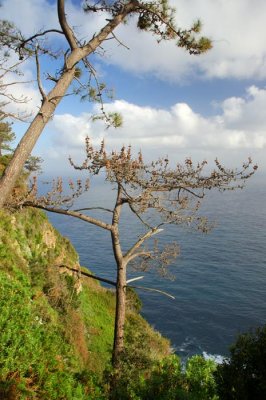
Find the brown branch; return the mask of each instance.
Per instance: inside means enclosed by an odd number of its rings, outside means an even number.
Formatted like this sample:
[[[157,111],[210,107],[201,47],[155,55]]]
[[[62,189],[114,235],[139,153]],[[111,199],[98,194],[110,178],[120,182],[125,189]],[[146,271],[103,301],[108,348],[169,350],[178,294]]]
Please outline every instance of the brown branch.
[[[138,257],[146,256],[147,257],[151,257],[151,252],[145,251],[141,251],[136,253],[135,253],[128,257],[127,260],[128,263]]]
[[[113,38],[105,39],[107,40],[111,39],[115,39],[119,44],[120,45],[124,47],[128,50],[130,50],[130,48],[124,44],[124,43],[120,41],[114,33],[113,31],[112,34]]]
[[[2,92],[1,95],[2,96],[13,102],[17,103],[18,104],[26,103],[27,102],[27,98],[25,97],[21,97],[20,99],[15,97],[11,94]],[[10,104],[9,102],[4,105]]]
[[[81,270],[82,269],[78,269],[72,268],[66,265],[60,265],[59,268],[65,268],[76,273],[87,277],[93,279],[109,284],[116,287],[117,286],[116,282],[103,278],[96,276]],[[169,297],[174,300],[175,300],[175,297],[164,291],[157,289],[150,288],[146,287],[138,286],[126,285],[126,287],[140,289],[147,291],[151,291],[163,294],[168,297]]]
[[[129,200],[128,202],[127,202],[131,210],[144,225],[149,229],[153,229],[152,226],[151,226],[145,221],[144,220],[134,208]]]
[[[27,122],[26,119],[31,115],[20,115],[15,113],[7,112],[6,112],[2,110],[0,112],[0,121],[4,120],[5,118],[9,118],[22,122]]]
[[[12,86],[18,84],[26,84],[34,82],[35,81],[30,80],[32,81],[17,81],[9,83],[0,83],[0,90],[2,90],[6,88],[7,87]],[[0,76],[0,80],[1,78],[3,76]],[[3,94],[2,92],[1,95]]]
[[[112,230],[112,225],[108,224],[96,219],[77,212],[76,211],[68,210],[50,206],[39,204],[32,202],[27,201],[21,204],[22,207],[32,207],[41,209],[46,211],[64,215],[72,216],[72,217],[80,219],[86,222],[90,223],[99,227],[110,231]]]
[[[110,280],[93,275],[87,272],[83,271],[80,269],[78,269],[72,268],[66,265],[60,265],[59,268],[65,268],[69,270],[77,273],[78,274],[83,275],[89,278],[90,278],[107,283],[113,286],[116,286],[116,282],[114,282]]]
[[[102,210],[108,212],[113,213],[113,210],[102,207],[90,207],[88,208],[84,208],[72,210],[76,212],[85,211],[98,210]]]
[[[118,14],[103,27],[98,34],[94,37],[82,47],[84,54],[83,58],[84,57],[91,53],[93,51],[101,44],[103,40],[105,40],[112,31],[124,20],[126,16],[133,12],[137,10],[139,3],[137,0],[131,0],[131,1],[123,6],[123,8],[119,14]]]
[[[22,42],[19,47],[23,47],[29,42],[39,37],[44,36],[48,33],[53,33],[64,34],[64,32],[60,30],[56,29],[47,29],[47,30],[37,33],[26,39],[22,41]]]
[[[135,250],[137,250],[144,242],[144,241],[148,239],[154,235],[161,232],[162,230],[163,229],[154,228],[153,229],[149,231],[141,237],[140,238],[127,252],[124,256],[125,260],[128,261],[131,257],[131,261],[132,260],[131,256],[134,254]]]
[[[63,32],[70,46],[71,50],[78,48],[78,45],[77,40],[72,30],[68,24],[66,19],[65,10],[65,4],[64,0],[58,0],[57,3],[57,7],[59,22]]]
[[[40,93],[42,97],[43,101],[47,100],[47,96],[42,86],[40,72],[40,66],[38,54],[38,46],[36,46],[35,51],[36,70],[37,76],[37,82]]]

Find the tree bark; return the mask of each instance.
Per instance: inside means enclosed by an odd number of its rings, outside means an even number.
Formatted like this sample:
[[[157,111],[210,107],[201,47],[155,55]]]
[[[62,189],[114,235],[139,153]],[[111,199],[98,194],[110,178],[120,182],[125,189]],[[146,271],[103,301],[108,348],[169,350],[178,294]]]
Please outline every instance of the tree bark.
[[[123,203],[122,198],[122,187],[118,182],[116,202],[114,209],[112,223],[112,228],[111,232],[112,242],[113,251],[116,262],[117,268],[116,291],[116,308],[115,321],[114,338],[112,358],[112,364],[114,368],[115,372],[114,377],[114,381],[119,375],[119,371],[121,356],[124,346],[124,334],[126,303],[126,269],[127,263],[123,256],[123,253],[121,248],[119,232],[119,222]],[[112,384],[115,386],[115,383]]]
[[[3,207],[17,180],[24,166],[24,165],[44,128],[53,115],[54,111],[70,85],[74,77],[75,72],[75,68],[72,63],[72,68],[63,73],[63,74],[58,82],[47,98],[43,102],[41,108],[18,145],[10,162],[4,172],[0,182],[0,207]]]
[[[83,59],[93,53],[97,48],[109,35],[125,18],[129,14],[135,10],[138,6],[138,0],[133,0],[124,6],[120,13],[105,25],[99,33],[95,36],[83,47],[76,47],[74,41],[74,35],[70,28],[66,24],[65,15],[63,18],[66,39],[70,42],[72,50],[66,61],[65,70],[56,84],[49,94],[43,98],[41,107],[19,144],[14,153],[13,157],[0,180],[0,208],[4,206],[23,168],[25,163],[43,130],[46,125],[51,118],[57,106],[66,93],[74,78],[75,72],[75,65]],[[62,6],[58,11],[64,14],[63,1],[58,0],[58,4]]]
[[[112,360],[112,364],[115,371],[119,371],[120,367],[121,356],[124,348],[124,332],[126,313],[126,265],[122,263],[122,264],[117,267],[117,274],[116,297],[116,312],[115,319],[114,338]]]

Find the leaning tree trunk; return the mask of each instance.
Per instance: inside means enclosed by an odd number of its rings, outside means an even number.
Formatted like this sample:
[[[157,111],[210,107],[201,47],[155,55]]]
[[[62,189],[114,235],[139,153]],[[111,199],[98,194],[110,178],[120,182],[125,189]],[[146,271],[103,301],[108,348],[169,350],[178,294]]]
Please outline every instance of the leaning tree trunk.
[[[46,99],[44,99],[41,107],[38,113],[30,125],[15,151],[13,156],[2,177],[0,180],[0,207],[3,207],[8,198],[8,197],[12,190],[23,169],[24,165],[44,128],[52,116],[57,106],[69,87],[74,78],[75,70],[75,61],[72,65],[72,68],[65,71],[54,88],[49,94]]]
[[[26,161],[48,121],[52,118],[54,111],[66,92],[74,78],[75,72],[75,65],[83,59],[93,53],[117,26],[125,19],[127,15],[136,10],[139,5],[138,0],[132,0],[123,6],[120,13],[114,16],[100,31],[97,35],[93,36],[93,38],[82,47],[78,47],[78,42],[67,24],[64,13],[64,2],[63,0],[58,3],[61,14],[61,21],[63,17],[63,24],[62,28],[66,38],[69,42],[71,49],[71,53],[66,61],[65,70],[54,87],[47,96],[41,92],[43,99],[42,106],[19,144],[9,164],[0,180],[0,208],[4,206],[23,168]],[[60,20],[60,12],[59,17]]]

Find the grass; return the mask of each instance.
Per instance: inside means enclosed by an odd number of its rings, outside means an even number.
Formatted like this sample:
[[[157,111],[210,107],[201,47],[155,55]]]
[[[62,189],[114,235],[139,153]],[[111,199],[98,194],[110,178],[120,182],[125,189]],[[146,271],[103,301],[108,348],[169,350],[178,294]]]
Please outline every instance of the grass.
[[[110,369],[111,354],[113,343],[113,334],[115,303],[114,292],[104,288],[95,280],[86,278],[82,279],[82,290],[79,294],[76,289],[77,277],[62,272],[58,266],[64,264],[77,269],[78,263],[78,255],[69,241],[61,236],[51,225],[44,213],[33,209],[27,209],[12,213],[0,211],[0,309],[0,398],[16,400],[18,399],[95,400],[105,399],[100,382],[104,375],[104,371]],[[130,363],[138,363],[140,358],[144,358],[147,366],[150,362],[163,356],[169,351],[169,343],[151,328],[136,311],[140,309],[140,303],[135,293],[129,295],[131,304],[127,315],[126,338],[126,349],[136,357],[126,360]]]

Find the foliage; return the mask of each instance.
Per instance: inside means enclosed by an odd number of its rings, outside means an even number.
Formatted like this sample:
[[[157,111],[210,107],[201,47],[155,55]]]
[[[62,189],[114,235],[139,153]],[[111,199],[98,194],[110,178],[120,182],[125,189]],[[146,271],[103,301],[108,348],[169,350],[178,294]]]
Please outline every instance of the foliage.
[[[46,218],[42,213],[35,210],[26,210],[9,215],[1,211],[0,236],[0,255],[1,259],[0,278],[0,306],[1,310],[0,323],[0,390],[1,398],[24,399],[83,399],[85,394],[84,388],[75,376],[82,371],[82,366],[78,361],[78,350],[72,345],[66,330],[68,326],[65,321],[77,305],[75,298],[73,282],[56,268],[55,263],[67,257],[69,264],[77,262],[77,256],[69,245],[49,224]],[[47,280],[54,280],[53,292],[43,292]],[[60,308],[55,301],[54,294],[56,290],[60,300]],[[64,310],[64,316],[60,315],[62,306]]]
[[[201,356],[197,355],[188,359],[186,366],[185,374],[185,378],[187,383],[188,391],[191,395],[191,398],[197,400],[201,399],[204,400],[218,400],[218,398],[214,376],[214,373],[217,367],[213,360],[206,360]]]
[[[9,151],[11,150],[10,146],[10,142],[11,142],[15,139],[15,135],[13,131],[12,130],[11,126],[9,123],[5,123],[0,121],[0,156],[2,156],[2,150]]]
[[[18,271],[15,278],[3,272],[0,273],[0,305],[1,309],[0,324],[0,374],[2,391],[14,390],[14,384],[20,393],[20,398],[36,398],[37,394],[41,399],[44,392],[47,399],[83,399],[83,389],[80,383],[74,379],[73,373],[76,368],[74,355],[64,338],[59,326],[48,320],[46,316],[38,312],[32,301],[33,293],[30,288],[30,284],[26,277]]]
[[[173,355],[165,357],[162,361],[156,361],[151,364],[149,369],[139,371],[139,366],[132,364],[132,366],[128,365],[128,369],[126,370],[118,387],[118,398],[122,400],[218,400],[214,378],[213,374],[216,368],[215,363],[210,360],[206,360],[201,356],[194,356],[188,360],[186,366],[183,366],[179,357]],[[129,372],[130,378],[126,377]]]
[[[8,54],[7,50],[14,49],[19,45],[20,41],[22,38],[19,32],[14,25],[14,24],[9,21],[5,20],[0,20],[0,49],[1,51],[5,50],[6,51],[5,55],[7,58]]]
[[[57,267],[62,264],[77,267],[78,260],[77,254],[68,240],[62,237],[51,226],[43,213],[35,209],[25,209],[14,213],[0,212],[0,310],[0,398],[16,400],[21,399],[63,399],[102,400],[108,397],[108,383],[102,379],[103,372],[110,364],[110,358],[113,341],[113,327],[115,304],[115,293],[102,287],[93,279],[84,279],[81,293],[76,292],[77,279]],[[131,312],[128,318],[128,329],[127,342],[128,349],[141,355],[143,342],[137,332],[142,332],[145,339],[146,358],[150,354],[155,361],[167,353],[168,342],[155,333],[141,317]],[[135,294],[133,304],[138,303]]]
[[[140,298],[137,294],[135,290],[128,286],[126,289],[127,307],[128,310],[134,311],[137,313],[139,313],[141,311],[142,307],[142,302]]]
[[[221,399],[234,400],[241,400],[266,399],[266,325],[248,333],[239,335],[235,343],[230,350],[231,355],[229,359],[225,360],[223,364],[218,366],[215,376],[217,382],[218,392]]]
[[[129,311],[127,314],[125,329],[125,346],[121,358],[121,370],[118,384],[117,384],[112,393],[112,398],[123,400],[138,398],[138,394],[141,388],[144,377],[149,375],[149,372],[157,360],[162,358],[168,356],[170,352],[169,341],[161,336],[158,332],[152,330],[145,320],[139,315]],[[107,379],[112,380],[112,375],[114,371],[110,370]]]
[[[29,156],[25,163],[22,171],[11,194],[10,199],[10,203],[12,198],[18,199],[19,198],[27,193],[28,189],[27,181],[32,173],[37,174],[41,172],[41,168],[40,164],[44,161],[39,157],[33,156]],[[12,125],[10,123],[1,121],[0,117],[0,177],[3,172],[10,162],[13,150],[11,146],[11,142],[15,140],[15,134],[12,129]],[[4,151],[4,155],[2,151]]]
[[[88,365],[91,370],[100,374],[102,373],[106,366],[110,362],[113,340],[113,326],[114,322],[115,300],[114,294],[112,292],[108,291],[92,281],[86,280],[83,284],[83,289],[80,295],[81,304],[80,309],[84,317],[84,321],[86,328],[87,336],[86,340],[90,353],[90,359],[88,359]]]
[[[25,170],[29,172],[30,173],[35,172],[40,173],[41,171],[41,167],[40,165],[43,161],[42,157],[30,156],[26,161],[24,166]]]

